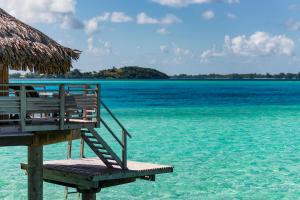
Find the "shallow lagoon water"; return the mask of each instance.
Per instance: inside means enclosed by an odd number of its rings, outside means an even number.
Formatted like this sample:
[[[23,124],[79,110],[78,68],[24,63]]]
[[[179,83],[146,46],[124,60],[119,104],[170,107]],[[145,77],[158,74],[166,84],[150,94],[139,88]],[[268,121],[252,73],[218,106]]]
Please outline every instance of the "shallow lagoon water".
[[[140,180],[131,184],[103,189],[99,195],[99,199],[300,199],[300,82],[290,81],[105,81],[101,81],[103,99],[133,135],[133,139],[129,140],[129,159],[132,160],[174,165],[175,169],[173,174],[158,175],[155,183]],[[27,184],[26,177],[20,169],[19,162],[26,162],[27,152],[25,147],[5,147],[0,149],[0,199],[27,199]],[[66,142],[45,147],[45,160],[60,159],[65,159],[67,152]],[[44,183],[44,199],[64,199],[64,187]],[[73,155],[78,158],[79,152],[79,144],[75,141]],[[77,199],[77,195],[73,195],[70,199]],[[91,152],[86,154],[92,156]]]

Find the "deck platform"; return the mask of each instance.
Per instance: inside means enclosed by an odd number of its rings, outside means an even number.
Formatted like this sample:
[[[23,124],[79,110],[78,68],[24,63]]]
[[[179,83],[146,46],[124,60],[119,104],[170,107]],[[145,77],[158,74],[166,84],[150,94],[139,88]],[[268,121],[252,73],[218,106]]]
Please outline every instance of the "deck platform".
[[[76,140],[81,138],[80,131],[78,130],[74,130],[54,131],[32,132],[20,132],[13,129],[11,129],[5,132],[0,132],[0,147],[11,146],[29,146],[33,145],[35,146],[48,145],[67,141]]]
[[[16,132],[12,130],[11,131],[3,133],[0,133],[0,147],[5,146],[28,146],[32,144],[33,142],[34,135],[33,133],[25,132]]]
[[[107,168],[101,160],[97,158],[82,158],[84,159],[64,160],[48,161],[44,162],[43,171],[43,177],[44,181],[70,187],[76,188],[78,191],[91,190],[99,191],[103,188],[133,182],[138,178],[153,181],[155,180],[155,175],[164,173],[168,173],[173,172],[173,167],[171,166],[139,162],[128,161],[128,169],[123,171],[120,167],[112,168]],[[21,168],[27,170],[27,164],[21,164]]]

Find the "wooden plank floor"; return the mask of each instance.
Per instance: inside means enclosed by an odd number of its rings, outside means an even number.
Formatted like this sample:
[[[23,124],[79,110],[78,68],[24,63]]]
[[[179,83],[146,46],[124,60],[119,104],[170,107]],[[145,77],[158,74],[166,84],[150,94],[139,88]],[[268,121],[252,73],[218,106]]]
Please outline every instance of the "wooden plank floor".
[[[62,160],[48,161],[44,162],[43,171],[43,177],[44,181],[64,186],[72,187],[77,189],[78,191],[83,190],[88,190],[99,191],[103,188],[108,187],[124,184],[130,183],[135,181],[139,178],[154,181],[157,174],[168,173],[174,172],[172,166],[153,164],[149,163],[128,161],[128,169],[124,170],[117,168],[112,169],[105,166],[104,163],[97,158],[83,158],[85,159],[66,160]],[[27,164],[21,164],[21,169],[27,170]]]
[[[165,173],[169,173],[173,171],[173,167],[171,166],[154,164],[141,162],[128,161],[128,170],[123,170],[119,167],[113,168],[107,168],[102,161],[97,158],[83,158],[85,159],[66,160],[62,160],[48,161],[44,162],[44,169],[58,172],[75,174],[80,176],[84,176],[84,177],[94,181],[98,181],[118,179],[125,178],[137,178],[145,176],[148,176]]]

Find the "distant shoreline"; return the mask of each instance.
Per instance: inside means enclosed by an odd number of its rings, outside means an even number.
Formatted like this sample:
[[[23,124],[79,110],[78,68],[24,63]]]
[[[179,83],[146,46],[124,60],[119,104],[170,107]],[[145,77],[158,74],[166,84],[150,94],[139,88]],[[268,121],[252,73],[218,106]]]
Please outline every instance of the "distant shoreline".
[[[300,73],[289,73],[269,74],[271,73],[261,74],[254,73],[242,74],[235,73],[229,74],[206,74],[190,75],[184,74],[172,75],[168,75],[155,69],[150,68],[146,68],[135,66],[125,66],[127,67],[118,68],[112,67],[114,68],[97,71],[86,72],[82,72],[77,69],[72,70],[66,74],[56,75],[52,75],[32,73],[21,74],[19,73],[10,74],[10,79],[62,79],[76,79],[80,80],[84,79],[107,80],[216,80],[214,81],[221,80],[266,80],[295,81],[300,80]]]
[[[251,79],[180,79],[176,78],[162,79],[114,79],[88,78],[11,78],[11,80],[40,80],[59,81],[69,80],[80,81],[99,81],[97,80],[106,81],[154,81],[152,82],[159,81],[300,81],[300,79],[261,79],[257,78]]]

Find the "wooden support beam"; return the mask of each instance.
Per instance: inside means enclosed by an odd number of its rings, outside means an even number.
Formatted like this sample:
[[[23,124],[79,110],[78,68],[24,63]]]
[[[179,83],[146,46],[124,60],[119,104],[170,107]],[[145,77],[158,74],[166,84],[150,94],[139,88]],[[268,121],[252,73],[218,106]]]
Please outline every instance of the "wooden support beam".
[[[28,166],[27,170],[28,176],[28,200],[42,200],[43,198],[43,146],[29,146],[28,149]]]
[[[4,65],[0,64],[0,84],[8,84],[9,82],[9,74],[8,67],[6,66],[2,66]],[[1,89],[0,96],[7,96],[8,94],[8,93],[2,90],[6,90],[9,88],[6,86],[0,86],[0,91]],[[5,119],[8,119],[8,115],[0,115],[0,120],[3,119],[1,120]]]
[[[9,146],[28,146],[32,144],[33,138],[34,137],[33,134],[27,133],[13,133],[9,134],[0,134],[0,147]]]
[[[92,190],[87,190],[89,191],[82,191],[82,200],[96,200],[96,192]]]
[[[48,145],[57,143],[62,142],[79,139],[81,138],[81,134],[79,130],[67,130],[63,131],[55,131],[39,132],[34,134],[33,141],[32,145],[35,146]]]

